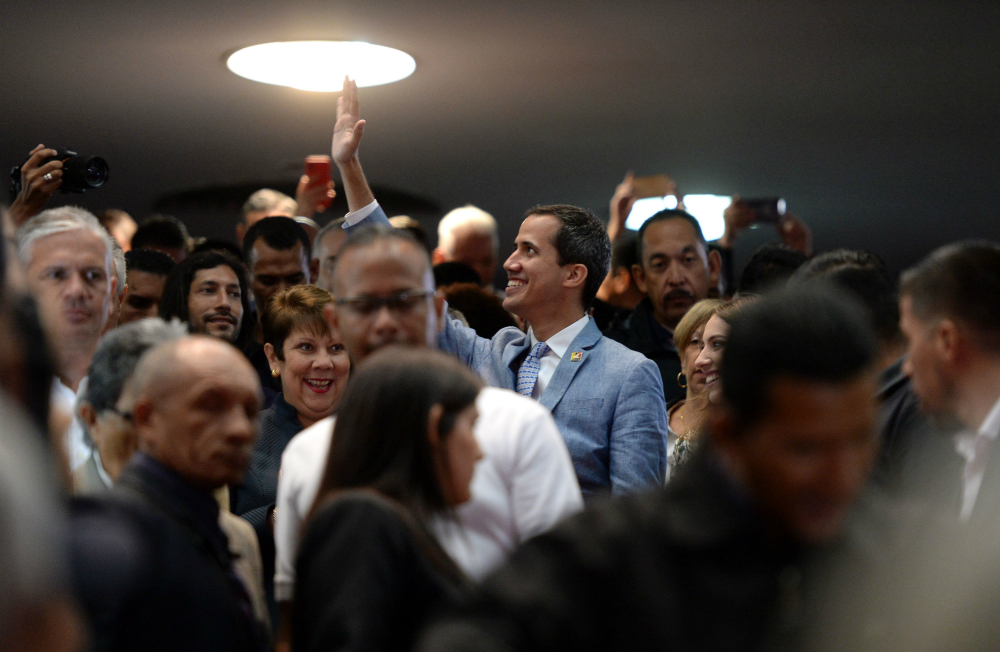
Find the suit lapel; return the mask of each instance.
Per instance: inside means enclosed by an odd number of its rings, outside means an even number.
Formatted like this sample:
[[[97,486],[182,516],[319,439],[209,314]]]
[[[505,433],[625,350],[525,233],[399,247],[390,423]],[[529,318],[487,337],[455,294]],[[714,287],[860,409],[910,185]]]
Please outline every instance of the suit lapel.
[[[578,371],[583,367],[591,353],[591,350],[601,338],[602,334],[596,325],[595,321],[591,318],[566,351],[539,400],[539,402],[551,412],[562,398]],[[574,359],[574,354],[579,354],[579,359]]]
[[[523,336],[510,342],[504,347],[501,360],[503,367],[508,369],[513,373],[505,378],[506,383],[504,386],[508,389],[515,390],[517,375],[519,367],[519,359],[524,355],[530,347],[530,339],[526,333]]]

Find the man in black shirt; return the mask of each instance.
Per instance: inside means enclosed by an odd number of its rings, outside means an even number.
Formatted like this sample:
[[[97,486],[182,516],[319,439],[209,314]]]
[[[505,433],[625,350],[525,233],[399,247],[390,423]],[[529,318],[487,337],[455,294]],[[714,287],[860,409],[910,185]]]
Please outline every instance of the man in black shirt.
[[[708,440],[666,489],[627,497],[592,507],[553,531],[531,541],[458,612],[426,633],[421,650],[606,650],[610,649],[705,650],[784,649],[795,646],[829,578],[821,569],[832,559],[846,563],[844,572],[864,572],[875,560],[869,551],[882,552],[880,524],[870,528],[863,511],[850,517],[876,452],[874,341],[862,310],[845,297],[809,288],[779,292],[746,309],[732,325],[721,374],[725,402],[709,416]],[[816,342],[838,342],[838,347],[816,346]]]

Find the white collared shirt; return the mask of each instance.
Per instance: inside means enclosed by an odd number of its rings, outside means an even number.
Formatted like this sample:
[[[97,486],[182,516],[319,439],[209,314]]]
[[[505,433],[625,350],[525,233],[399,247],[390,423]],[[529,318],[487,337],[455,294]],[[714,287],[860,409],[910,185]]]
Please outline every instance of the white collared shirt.
[[[370,216],[379,206],[378,201],[374,201],[369,204],[353,212],[350,212],[345,215],[345,221],[344,228],[355,225]]]
[[[974,508],[982,483],[991,449],[1000,433],[1000,399],[998,399],[976,433],[963,432],[955,436],[956,449],[966,462],[963,474],[963,483],[962,506],[960,514],[960,521],[967,521],[970,517]]]
[[[87,443],[84,436],[83,425],[75,408],[79,397],[86,388],[86,376],[78,386],[78,393],[68,387],[56,376],[53,381],[50,399],[54,407],[63,411],[70,416],[70,422],[64,434],[65,450],[70,466],[70,470],[74,471],[86,463],[93,450]]]
[[[591,318],[585,314],[581,319],[573,323],[548,339],[546,343],[549,347],[545,354],[540,358],[540,367],[537,380],[532,393],[532,398],[539,399],[553,376],[561,360],[566,354],[573,341],[585,327]],[[539,341],[534,334],[530,326],[528,333],[532,349]]]

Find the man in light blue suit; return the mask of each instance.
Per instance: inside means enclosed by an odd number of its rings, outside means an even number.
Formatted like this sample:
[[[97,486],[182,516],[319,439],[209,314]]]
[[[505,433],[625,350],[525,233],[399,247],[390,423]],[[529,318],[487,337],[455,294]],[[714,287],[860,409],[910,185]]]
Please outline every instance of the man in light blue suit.
[[[515,242],[515,249],[503,266],[509,275],[504,306],[530,324],[528,334],[514,328],[503,329],[488,341],[454,320],[445,320],[437,339],[440,347],[462,359],[488,383],[534,397],[551,412],[568,447],[584,495],[608,491],[621,493],[663,483],[666,471],[667,422],[661,377],[654,362],[603,336],[587,312],[609,267],[610,245],[604,225],[588,211],[568,205],[539,206],[527,212]],[[349,231],[369,225],[389,223],[375,200],[361,170],[357,154],[365,123],[359,117],[356,85],[346,80],[343,96],[338,100],[338,118],[334,133],[333,157],[340,170],[349,206],[345,227]],[[357,297],[338,297],[338,302],[348,303]]]

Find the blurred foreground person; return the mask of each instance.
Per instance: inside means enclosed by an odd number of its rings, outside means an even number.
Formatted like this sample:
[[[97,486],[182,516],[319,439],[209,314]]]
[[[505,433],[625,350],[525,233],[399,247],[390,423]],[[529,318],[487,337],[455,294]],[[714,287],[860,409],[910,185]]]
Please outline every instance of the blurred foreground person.
[[[685,392],[685,397],[668,407],[668,427],[669,431],[668,454],[670,458],[670,472],[668,476],[673,474],[675,465],[674,453],[677,442],[693,442],[701,431],[708,403],[706,392],[706,378],[704,373],[695,366],[695,362],[704,348],[703,334],[707,323],[722,302],[716,299],[705,299],[694,305],[681,320],[674,332],[674,343],[681,357],[681,372],[675,381]]]
[[[74,506],[74,542],[79,599],[90,619],[95,650],[241,650],[261,652],[267,648],[266,618],[236,568],[228,537],[219,526],[219,506],[212,492],[239,481],[249,461],[256,430],[254,420],[260,405],[260,386],[248,362],[229,344],[197,335],[159,345],[141,359],[132,377],[136,399],[130,419],[137,433],[139,450],[122,472],[113,490],[90,499],[78,499]]]
[[[134,249],[125,253],[127,273],[127,293],[121,307],[118,323],[123,325],[146,318],[159,316],[159,307],[168,275],[175,265],[172,259],[164,253],[150,249]]]
[[[475,401],[482,383],[456,360],[437,352],[390,348],[369,357],[352,379],[339,414],[319,494],[306,525],[298,558],[292,645],[296,652],[324,651],[332,649],[410,651],[420,629],[437,609],[452,605],[466,582],[461,572],[431,533],[431,520],[468,501],[475,464],[482,456],[472,430],[478,416]]]
[[[0,420],[4,425],[0,438],[0,520],[3,524],[0,549],[3,566],[0,572],[0,649],[21,652],[76,652],[84,649],[85,636],[81,621],[70,597],[67,562],[67,537],[66,516],[56,492],[57,478],[51,458],[40,444],[41,438],[25,418],[5,396],[0,396]]]
[[[100,337],[112,315],[112,303],[116,297],[117,282],[112,262],[112,244],[110,236],[93,215],[81,208],[63,207],[44,211],[27,221],[17,232],[16,245],[30,290],[38,305],[40,318],[55,360],[57,377],[52,390],[52,404],[70,415],[81,382],[85,376]],[[66,433],[66,452],[72,470],[85,463],[91,452],[85,441],[79,421],[73,420]]]
[[[732,323],[722,374],[723,403],[710,413],[706,442],[664,490],[626,497],[596,506],[527,544],[456,613],[425,635],[420,650],[746,650],[795,648],[816,585],[826,580],[823,566],[828,555],[861,560],[881,549],[865,527],[867,508],[848,518],[865,482],[875,452],[874,341],[861,309],[846,298],[812,289],[808,292],[783,291],[746,308]]]
[[[332,277],[337,257],[347,239],[347,235],[343,228],[344,222],[343,217],[332,221],[319,230],[316,236],[312,252],[312,259],[310,263],[310,268],[316,275],[311,279],[314,284],[328,291],[332,288]]]
[[[472,499],[456,510],[457,523],[445,522],[436,530],[442,545],[470,579],[478,580],[496,568],[524,541],[548,529],[582,507],[582,500],[568,451],[550,414],[535,401],[507,390],[487,388],[480,392],[475,403],[480,416],[473,431],[484,454],[472,482]],[[443,306],[430,295],[430,263],[426,250],[406,232],[382,225],[353,235],[342,251],[334,275],[337,305],[331,316],[355,366],[363,362],[371,354],[392,344],[426,348],[434,343]],[[335,418],[321,420],[292,439],[283,453],[275,514],[275,541],[277,549],[275,591],[277,600],[290,603],[296,580],[294,563],[302,525],[317,495],[330,445]],[[340,410],[345,408],[349,399],[343,397]]]

